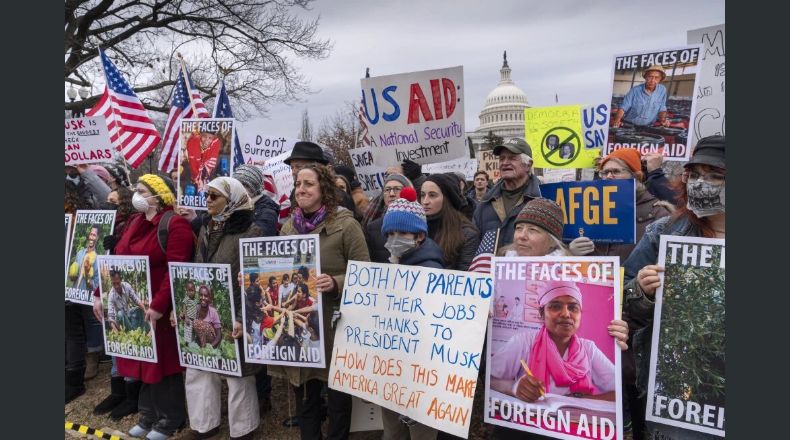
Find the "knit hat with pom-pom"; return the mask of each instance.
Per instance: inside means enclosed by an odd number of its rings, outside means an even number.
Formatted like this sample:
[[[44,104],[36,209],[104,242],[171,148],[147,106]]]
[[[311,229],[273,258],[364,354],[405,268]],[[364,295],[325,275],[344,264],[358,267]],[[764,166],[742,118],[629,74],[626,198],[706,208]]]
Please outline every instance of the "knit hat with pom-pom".
[[[411,187],[404,187],[400,194],[400,198],[395,200],[390,203],[384,217],[382,225],[382,232],[385,236],[390,232],[427,233],[427,221],[424,209],[421,204],[416,202],[416,191]]]

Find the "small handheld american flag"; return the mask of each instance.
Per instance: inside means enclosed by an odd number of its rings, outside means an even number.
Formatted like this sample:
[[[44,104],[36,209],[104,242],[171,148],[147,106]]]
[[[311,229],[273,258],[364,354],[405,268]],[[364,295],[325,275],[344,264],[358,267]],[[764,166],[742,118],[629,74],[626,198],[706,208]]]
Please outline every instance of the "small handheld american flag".
[[[481,273],[490,273],[491,264],[491,260],[494,256],[496,252],[499,236],[499,228],[487,231],[484,235],[478,248],[476,254],[469,267],[469,271]]]

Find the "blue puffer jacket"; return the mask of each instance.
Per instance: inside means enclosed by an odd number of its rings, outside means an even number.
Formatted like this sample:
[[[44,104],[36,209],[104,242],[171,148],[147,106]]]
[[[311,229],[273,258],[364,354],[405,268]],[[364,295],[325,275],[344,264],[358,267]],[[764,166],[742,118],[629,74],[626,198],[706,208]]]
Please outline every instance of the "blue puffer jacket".
[[[261,237],[278,236],[277,226],[279,217],[279,205],[266,195],[264,194],[254,203],[254,222],[262,231]]]
[[[439,269],[444,269],[443,258],[443,253],[440,247],[434,241],[427,237],[426,237],[419,247],[409,251],[402,255],[398,264],[405,265],[436,268]]]
[[[500,179],[491,189],[477,205],[476,209],[473,216],[473,222],[477,228],[482,238],[487,231],[501,228],[500,235],[500,246],[504,246],[512,243],[514,234],[515,227],[514,222],[516,217],[527,202],[533,199],[541,196],[538,179],[531,175],[527,184],[524,189],[521,203],[516,204],[509,213],[504,213],[504,219],[500,221],[500,217],[495,210],[495,206],[502,206],[501,210],[504,211],[503,202],[501,199],[502,189],[504,181]]]

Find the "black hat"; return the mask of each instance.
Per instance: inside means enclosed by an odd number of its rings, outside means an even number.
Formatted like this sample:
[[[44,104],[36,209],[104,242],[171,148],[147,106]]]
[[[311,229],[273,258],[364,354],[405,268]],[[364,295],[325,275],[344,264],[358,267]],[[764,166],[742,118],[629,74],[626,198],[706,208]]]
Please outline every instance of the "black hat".
[[[502,144],[498,145],[493,148],[493,153],[496,157],[501,153],[502,149],[506,149],[515,154],[525,154],[531,158],[532,154],[531,148],[526,141],[520,138],[513,138]]]
[[[306,141],[300,141],[295,143],[294,147],[289,157],[283,161],[285,164],[290,165],[291,160],[296,159],[318,162],[324,165],[328,164],[328,161],[325,157],[323,151],[320,146],[312,142]]]
[[[350,182],[356,179],[356,174],[352,168],[345,165],[339,165],[334,167],[335,173],[344,177]]]
[[[462,208],[466,206],[466,201],[460,191],[457,177],[450,174],[442,173],[438,174],[432,174],[426,177],[425,182],[431,181],[436,184],[440,189],[445,200],[449,200],[452,205],[455,209],[460,211]]]
[[[688,167],[695,164],[706,165],[726,169],[725,160],[725,136],[714,135],[703,138],[698,142],[694,150],[691,159],[683,167]]]

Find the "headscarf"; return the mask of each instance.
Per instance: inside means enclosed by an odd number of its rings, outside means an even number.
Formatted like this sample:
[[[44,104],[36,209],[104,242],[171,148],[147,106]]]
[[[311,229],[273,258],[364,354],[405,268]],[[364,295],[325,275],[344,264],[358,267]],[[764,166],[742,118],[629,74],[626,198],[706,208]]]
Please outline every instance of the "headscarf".
[[[225,222],[235,212],[241,210],[252,210],[252,205],[248,193],[242,184],[236,179],[229,177],[218,177],[209,182],[208,187],[215,189],[226,198],[227,202],[222,212],[212,217],[214,221]]]

